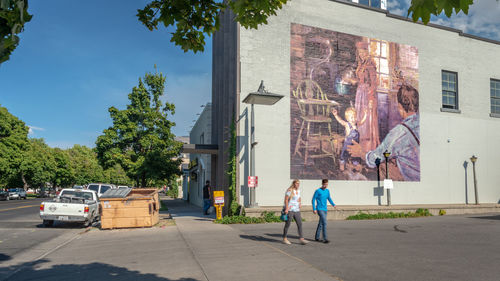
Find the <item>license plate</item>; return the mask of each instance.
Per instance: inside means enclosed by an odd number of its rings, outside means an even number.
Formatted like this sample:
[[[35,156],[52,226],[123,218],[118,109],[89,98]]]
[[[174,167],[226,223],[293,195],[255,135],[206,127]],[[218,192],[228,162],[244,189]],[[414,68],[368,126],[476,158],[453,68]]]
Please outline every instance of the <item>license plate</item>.
[[[58,219],[59,220],[65,221],[69,220],[68,216],[59,216]]]

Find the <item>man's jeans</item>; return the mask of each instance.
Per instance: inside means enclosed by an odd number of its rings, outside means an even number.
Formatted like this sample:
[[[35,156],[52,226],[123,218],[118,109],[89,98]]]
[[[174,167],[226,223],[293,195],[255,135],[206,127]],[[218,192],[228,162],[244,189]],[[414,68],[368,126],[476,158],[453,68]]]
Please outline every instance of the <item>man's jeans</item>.
[[[204,213],[206,214],[208,210],[209,209],[211,204],[211,200],[209,199],[203,199],[203,204],[204,202],[203,209]]]
[[[325,240],[328,240],[326,225],[327,227],[327,211],[323,211],[319,210],[317,211],[319,218],[318,224],[315,236],[315,239],[318,240],[320,239],[320,235],[322,231],[324,241]]]

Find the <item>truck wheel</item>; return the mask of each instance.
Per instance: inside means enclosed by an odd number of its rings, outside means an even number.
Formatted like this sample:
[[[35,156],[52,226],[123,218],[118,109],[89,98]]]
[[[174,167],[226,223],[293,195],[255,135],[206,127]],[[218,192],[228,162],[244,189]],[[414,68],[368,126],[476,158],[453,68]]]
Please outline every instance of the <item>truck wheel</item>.
[[[83,225],[85,226],[83,227],[88,227],[91,226],[92,222],[92,221],[93,220],[89,219],[85,221]]]
[[[43,220],[43,224],[45,227],[49,227],[53,226],[54,222],[53,220]]]

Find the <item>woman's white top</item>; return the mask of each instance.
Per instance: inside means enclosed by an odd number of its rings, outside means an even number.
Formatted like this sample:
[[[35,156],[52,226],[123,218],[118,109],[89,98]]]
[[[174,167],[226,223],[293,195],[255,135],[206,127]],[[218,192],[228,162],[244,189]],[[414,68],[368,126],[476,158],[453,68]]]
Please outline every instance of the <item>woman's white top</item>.
[[[285,195],[290,197],[290,199],[288,204],[289,206],[289,211],[294,212],[299,212],[300,210],[300,205],[299,201],[300,197],[300,191],[295,191],[293,188],[291,191],[287,191]]]

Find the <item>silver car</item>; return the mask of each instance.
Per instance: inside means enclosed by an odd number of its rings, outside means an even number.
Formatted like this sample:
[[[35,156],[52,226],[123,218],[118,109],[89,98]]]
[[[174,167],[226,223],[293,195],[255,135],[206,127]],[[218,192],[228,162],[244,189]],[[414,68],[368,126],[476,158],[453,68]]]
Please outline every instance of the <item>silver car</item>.
[[[27,197],[26,191],[22,188],[10,188],[8,191],[8,198],[11,199],[15,199],[19,200],[22,199],[26,199]]]

